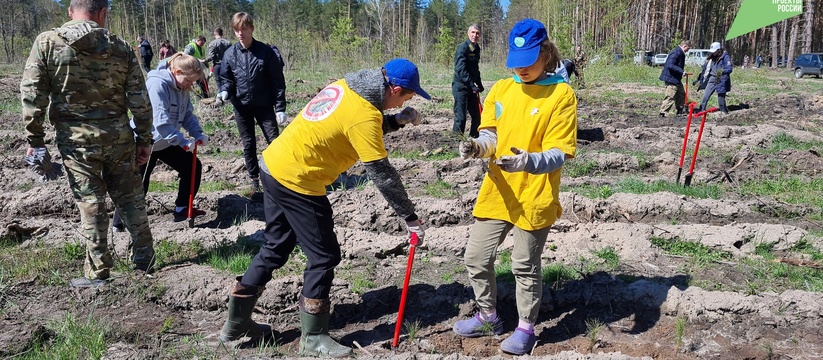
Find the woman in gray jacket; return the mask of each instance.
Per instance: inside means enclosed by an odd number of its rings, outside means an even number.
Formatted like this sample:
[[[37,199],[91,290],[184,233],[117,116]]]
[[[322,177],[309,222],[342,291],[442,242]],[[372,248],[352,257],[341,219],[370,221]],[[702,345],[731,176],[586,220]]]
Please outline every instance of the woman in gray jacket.
[[[202,63],[191,55],[176,53],[165,61],[160,63],[157,69],[149,72],[146,84],[153,110],[153,144],[150,160],[139,169],[143,175],[143,184],[144,194],[148,189],[150,176],[159,159],[179,173],[178,193],[175,202],[176,207],[173,216],[175,222],[186,220],[188,216],[188,200],[191,189],[193,151],[195,144],[204,145],[208,144],[208,136],[204,134],[198,119],[193,113],[193,106],[190,99],[190,91],[193,85],[202,79],[203,73]],[[194,190],[195,195],[199,188],[202,170],[202,164],[197,159]],[[124,226],[116,210],[113,222],[113,231],[123,232]],[[193,217],[205,215],[204,211],[194,208]],[[187,131],[189,139],[181,132],[181,128]]]

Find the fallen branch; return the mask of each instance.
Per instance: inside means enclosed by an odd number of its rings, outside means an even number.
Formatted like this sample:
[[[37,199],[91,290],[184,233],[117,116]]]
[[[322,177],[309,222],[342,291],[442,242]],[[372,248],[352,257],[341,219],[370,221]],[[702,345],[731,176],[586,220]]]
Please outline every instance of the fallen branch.
[[[374,355],[360,345],[357,341],[353,341],[353,344],[357,346],[357,348],[366,353],[370,358],[374,358]]]
[[[784,263],[796,266],[800,266],[805,267],[817,269],[823,269],[823,264],[821,264],[811,261],[799,259],[787,258],[778,258],[771,261],[778,263]]]

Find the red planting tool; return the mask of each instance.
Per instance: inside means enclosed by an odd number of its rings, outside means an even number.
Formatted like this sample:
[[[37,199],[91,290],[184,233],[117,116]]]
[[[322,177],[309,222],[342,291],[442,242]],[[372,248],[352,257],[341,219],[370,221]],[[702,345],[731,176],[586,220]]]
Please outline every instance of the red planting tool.
[[[193,208],[193,203],[195,188],[195,181],[197,166],[197,146],[201,141],[196,141],[193,146],[193,151],[191,176],[189,200],[188,205],[188,215],[187,213],[189,227],[193,229],[195,220],[193,214],[194,206]]]
[[[679,162],[679,166],[676,179],[676,183],[679,184],[683,166],[686,150],[690,129],[693,114],[694,106],[697,104],[695,103],[688,104],[689,110],[687,118],[687,121],[681,154]]]
[[[713,107],[695,114],[696,117],[702,116],[702,119],[698,134],[698,136],[692,158],[692,160],[688,174],[686,174],[684,182],[684,186],[690,186],[691,180],[694,173],[694,169],[699,148],[701,138],[704,127],[706,120],[707,114],[713,112],[718,111],[718,107]]]
[[[392,345],[393,350],[397,348],[400,334],[407,296],[409,282],[412,270],[414,255],[416,246],[419,244],[419,239],[417,233],[413,232],[411,234],[409,253],[407,266],[404,281],[401,297],[397,321],[394,334]]]

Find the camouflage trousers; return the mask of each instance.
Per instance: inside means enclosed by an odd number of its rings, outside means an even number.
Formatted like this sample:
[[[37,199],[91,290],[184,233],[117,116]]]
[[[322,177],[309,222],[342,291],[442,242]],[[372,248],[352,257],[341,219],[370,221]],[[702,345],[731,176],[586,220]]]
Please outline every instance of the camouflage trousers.
[[[685,96],[685,92],[684,87],[682,83],[674,84],[666,83],[665,96],[660,108],[660,113],[665,113],[670,111],[674,106],[678,113],[682,112],[684,109]]]
[[[131,242],[129,247],[130,259],[137,268],[149,272],[154,264],[155,253],[147,216],[145,198],[135,159],[135,142],[121,144],[74,147],[69,144],[58,144],[66,168],[70,186],[81,216],[81,221],[87,246],[84,273],[88,279],[107,279],[110,275],[110,271],[114,264],[108,245],[107,238],[109,227],[109,218],[106,207],[106,195],[110,196],[116,208],[121,211],[124,223],[131,236]]]
[[[584,75],[584,65],[586,64],[579,62],[575,62],[576,78],[577,84],[579,89],[584,89],[586,88]]]

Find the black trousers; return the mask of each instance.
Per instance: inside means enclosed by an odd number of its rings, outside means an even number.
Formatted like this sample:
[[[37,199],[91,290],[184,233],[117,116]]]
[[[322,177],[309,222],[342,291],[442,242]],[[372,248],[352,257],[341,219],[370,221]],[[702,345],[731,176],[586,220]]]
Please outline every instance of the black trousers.
[[[219,63],[213,65],[213,69],[212,74],[213,72],[213,78],[214,78],[216,82],[217,88],[215,92],[219,94],[221,87],[221,78],[220,76],[221,64]]]
[[[279,134],[279,131],[273,106],[247,106],[234,102],[235,118],[243,146],[245,163],[249,176],[253,179],[259,177],[260,173],[257,156],[257,140],[255,132],[255,121],[260,126],[267,144],[271,143]]]
[[[142,176],[142,182],[144,193],[147,193],[150,182],[151,175],[159,160],[166,164],[179,173],[178,192],[175,202],[175,206],[180,207],[187,207],[191,188],[192,164],[193,154],[186,151],[180,146],[172,146],[158,151],[153,151],[149,160],[146,164],[140,166],[140,176]],[[202,165],[199,159],[197,159],[195,178],[195,183],[194,194],[196,195],[200,185],[202,173]],[[118,210],[115,210],[113,221],[113,226],[119,227],[123,224]]]
[[[453,132],[462,134],[465,130],[467,111],[471,118],[471,123],[469,131],[469,135],[476,139],[479,135],[478,129],[480,122],[479,95],[470,89],[453,87],[453,95],[455,100],[454,105],[454,117]]]
[[[316,299],[328,299],[334,277],[334,268],[341,262],[341,250],[334,231],[333,212],[327,196],[312,196],[300,194],[286,188],[269,175],[263,174],[261,180],[264,190],[264,211],[266,224],[264,234],[266,240],[241,279],[241,284],[253,286],[263,286],[271,280],[273,271],[285,265],[296,245],[299,244],[307,258],[302,295],[307,298]]]
[[[152,71],[151,70],[151,63],[152,57],[142,57],[143,68],[144,68],[146,72]]]

